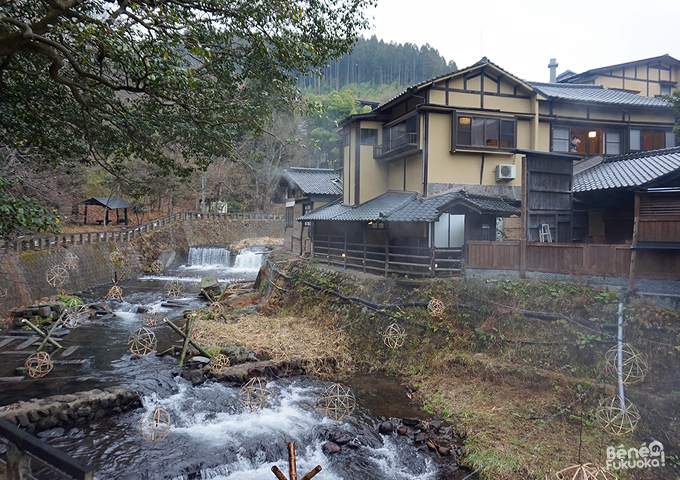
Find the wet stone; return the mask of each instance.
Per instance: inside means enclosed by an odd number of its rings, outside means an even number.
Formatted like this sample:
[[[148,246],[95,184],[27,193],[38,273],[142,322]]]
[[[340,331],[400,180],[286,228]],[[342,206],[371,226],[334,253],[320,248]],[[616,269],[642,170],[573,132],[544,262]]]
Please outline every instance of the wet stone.
[[[393,433],[394,429],[394,425],[389,421],[383,421],[379,426],[378,430],[380,434],[389,434]]]
[[[397,428],[397,433],[402,436],[407,435],[408,431],[408,428],[405,426],[401,426]]]
[[[451,449],[449,448],[440,446],[438,449],[439,454],[443,456],[447,456],[451,454]]]
[[[403,425],[408,426],[412,426],[414,427],[420,423],[420,420],[416,418],[412,418],[406,417],[402,419],[402,421]]]
[[[323,444],[322,449],[323,453],[327,455],[337,453],[341,451],[341,447],[337,444],[333,442],[330,441]]]
[[[348,433],[341,431],[335,431],[331,437],[331,441],[336,444],[341,446],[349,443],[352,439],[352,438]]]
[[[414,435],[414,442],[417,443],[424,443],[426,439],[426,437],[424,433],[420,432]]]
[[[430,422],[430,429],[436,433],[440,430],[442,425],[441,421],[435,420],[434,420]]]

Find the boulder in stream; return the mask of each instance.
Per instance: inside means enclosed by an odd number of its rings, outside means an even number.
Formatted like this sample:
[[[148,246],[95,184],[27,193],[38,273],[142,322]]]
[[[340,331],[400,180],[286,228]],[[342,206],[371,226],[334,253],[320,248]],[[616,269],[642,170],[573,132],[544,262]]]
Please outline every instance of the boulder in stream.
[[[393,433],[394,429],[394,424],[390,421],[383,421],[379,426],[378,430],[380,434],[389,434]]]
[[[203,294],[207,296],[210,301],[217,301],[221,295],[222,291],[219,281],[216,276],[206,276],[201,279],[201,283],[200,287]]]
[[[325,443],[322,446],[322,450],[324,454],[328,455],[340,452],[341,451],[341,447],[337,444],[333,442],[330,441]]]

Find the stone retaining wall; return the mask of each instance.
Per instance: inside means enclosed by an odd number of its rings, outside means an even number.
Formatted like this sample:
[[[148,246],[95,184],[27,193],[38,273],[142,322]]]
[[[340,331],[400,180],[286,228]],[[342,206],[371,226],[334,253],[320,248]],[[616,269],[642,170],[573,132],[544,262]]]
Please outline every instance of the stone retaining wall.
[[[115,274],[122,275],[125,270],[127,277],[139,277],[154,260],[171,258],[178,262],[186,258],[189,246],[197,245],[233,243],[246,238],[269,237],[282,237],[284,229],[284,220],[232,220],[218,219],[213,221],[199,220],[182,221],[127,242],[87,244],[47,250],[0,254],[0,315],[4,316],[8,309],[31,304],[37,299],[57,294],[61,291],[72,293],[112,281]],[[46,273],[52,266],[65,264],[69,251],[79,258],[74,268],[68,270],[68,280],[61,286],[52,286],[47,282]],[[133,260],[125,265],[111,259],[110,255],[116,248],[131,251]],[[176,252],[178,255],[164,255],[165,252]],[[8,294],[2,298],[1,293],[6,289]]]
[[[102,390],[96,389],[75,394],[54,396],[41,399],[35,399],[13,405],[15,408],[0,413],[0,417],[4,418],[30,433],[35,433],[55,427],[68,427],[80,423],[135,409],[142,406],[139,396],[136,392],[122,387],[113,387]]]

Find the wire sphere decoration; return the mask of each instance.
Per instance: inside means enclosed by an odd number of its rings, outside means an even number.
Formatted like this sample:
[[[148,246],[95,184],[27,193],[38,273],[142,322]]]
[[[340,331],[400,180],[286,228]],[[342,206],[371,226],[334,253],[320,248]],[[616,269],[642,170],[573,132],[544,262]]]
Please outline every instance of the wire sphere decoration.
[[[146,412],[142,417],[140,421],[140,430],[143,438],[149,441],[157,442],[164,439],[170,431],[171,425],[171,420],[170,415],[165,409],[157,408],[152,411]]]
[[[157,325],[160,318],[161,314],[157,312],[155,313],[147,313],[143,314],[141,318],[142,322],[145,327],[152,327]]]
[[[210,312],[212,316],[217,317],[222,314],[223,310],[223,306],[221,303],[217,302],[213,302],[210,306]]]
[[[116,250],[111,251],[109,255],[110,260],[114,262],[117,262],[122,264],[124,259],[125,255],[123,251],[118,249],[114,249]]]
[[[267,379],[262,377],[254,377],[248,381],[245,385],[243,385],[239,393],[239,400],[241,404],[252,412],[256,412],[265,408],[271,401],[274,395],[272,391],[267,388]]]
[[[619,395],[615,395],[610,397],[603,399],[595,413],[595,417],[600,425],[606,432],[616,436],[632,433],[636,428],[641,418],[638,410],[636,406],[626,398],[622,409]]]
[[[324,389],[317,401],[317,407],[325,409],[325,416],[336,421],[340,421],[346,417],[350,416],[356,406],[356,400],[352,390],[340,384],[336,383]]]
[[[116,285],[111,288],[108,293],[107,297],[112,300],[119,299],[117,300],[123,301],[123,291],[121,287]]]
[[[401,347],[405,343],[406,334],[405,330],[401,326],[396,323],[393,323],[387,327],[382,334],[384,343],[388,347],[394,349]]]
[[[624,385],[630,385],[642,382],[647,374],[649,368],[648,363],[644,355],[637,349],[628,343],[623,343],[622,348],[623,366],[622,364],[623,382]],[[614,346],[605,353],[605,373],[616,377],[618,374],[618,346]]]
[[[210,370],[218,374],[223,374],[230,366],[230,361],[229,357],[225,355],[220,353],[211,358],[210,365]]]
[[[152,272],[157,274],[162,273],[165,267],[165,265],[159,260],[155,260],[150,266],[150,268]]]
[[[67,269],[62,265],[53,265],[46,273],[46,280],[50,285],[54,287],[58,287],[64,285],[69,279],[69,273]]]
[[[86,305],[79,305],[75,306],[69,306],[66,311],[66,313],[62,321],[63,326],[69,329],[73,329],[77,328],[90,318],[90,311]]]
[[[442,316],[446,307],[442,301],[438,299],[431,299],[428,304],[427,310],[430,315],[434,318],[438,318]]]
[[[28,357],[24,365],[27,373],[33,378],[41,378],[47,375],[53,369],[53,362],[50,355],[46,352],[36,352]]]
[[[579,464],[570,466],[555,473],[551,478],[562,480],[615,480],[616,476],[609,471],[593,463],[588,463],[584,464]]]
[[[185,287],[184,283],[178,280],[171,280],[166,282],[164,289],[167,296],[175,298],[179,297],[183,295],[185,291]]]
[[[153,352],[157,346],[157,338],[153,332],[144,327],[141,327],[133,332],[128,339],[128,344],[130,352],[138,358],[143,357]]]
[[[79,262],[79,257],[71,252],[67,252],[66,255],[65,259],[62,263],[63,267],[68,270],[72,270],[76,268]]]

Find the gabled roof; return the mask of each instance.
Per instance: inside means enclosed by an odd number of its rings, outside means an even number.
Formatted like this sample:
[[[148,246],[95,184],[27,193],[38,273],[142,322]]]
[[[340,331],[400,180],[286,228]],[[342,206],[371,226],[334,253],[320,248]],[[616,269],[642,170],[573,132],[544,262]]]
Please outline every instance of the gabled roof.
[[[283,177],[292,188],[298,187],[306,195],[342,195],[343,191],[339,172],[331,169],[305,168],[301,167],[290,167],[290,170],[284,170]]]
[[[423,198],[415,192],[397,191],[389,191],[361,205],[355,207],[342,204],[338,201],[324,206],[299,218],[298,221],[367,221],[412,222],[435,222],[444,211],[456,205],[461,205],[479,213],[494,214],[501,216],[519,215],[520,211],[498,198],[481,195],[468,194],[463,190],[454,190]]]
[[[540,92],[548,98],[604,104],[669,108],[670,106],[666,100],[659,98],[642,96],[622,91],[607,89],[600,85],[594,85],[563,83],[541,83],[531,82],[530,85],[536,90]]]
[[[579,74],[574,74],[558,80],[562,82],[577,83],[586,78],[594,77],[609,70],[615,69],[644,62],[664,62],[670,64],[680,65],[680,61],[665,53],[664,55],[633,61],[592,69]]]
[[[132,204],[129,203],[121,198],[115,197],[94,197],[82,202],[86,205],[92,205],[106,207],[110,209],[118,209],[131,208]]]
[[[642,187],[674,172],[680,173],[680,147],[671,148],[632,153],[607,158],[601,163],[574,175],[573,192],[579,192],[619,188]]]

